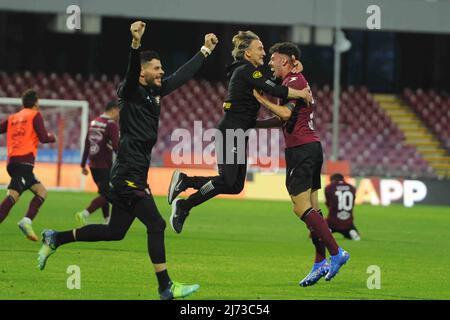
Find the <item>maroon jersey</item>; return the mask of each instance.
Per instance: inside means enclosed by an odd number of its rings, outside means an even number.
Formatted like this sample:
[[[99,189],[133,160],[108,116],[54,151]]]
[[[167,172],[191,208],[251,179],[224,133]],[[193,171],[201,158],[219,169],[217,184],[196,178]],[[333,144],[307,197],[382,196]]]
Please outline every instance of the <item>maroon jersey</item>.
[[[283,122],[282,127],[285,138],[286,147],[289,148],[313,142],[317,142],[321,140],[316,133],[313,126],[313,106],[302,99],[285,99],[278,103],[284,105],[288,105],[292,112],[292,114],[289,120]],[[284,79],[282,85],[295,89],[301,90],[307,87],[308,83],[302,74],[298,73],[289,73]]]
[[[101,115],[91,122],[89,128],[85,141],[85,145],[81,165],[83,167],[85,166],[88,158],[89,158],[89,164],[91,168],[110,168],[112,165],[112,159],[113,151],[115,152],[118,150],[119,130],[116,122],[105,115]]]
[[[330,183],[325,189],[326,204],[329,212],[328,214],[327,221],[330,227],[339,230],[346,230],[352,228],[353,224],[353,211],[355,199],[355,194],[356,192],[355,187],[343,181]]]

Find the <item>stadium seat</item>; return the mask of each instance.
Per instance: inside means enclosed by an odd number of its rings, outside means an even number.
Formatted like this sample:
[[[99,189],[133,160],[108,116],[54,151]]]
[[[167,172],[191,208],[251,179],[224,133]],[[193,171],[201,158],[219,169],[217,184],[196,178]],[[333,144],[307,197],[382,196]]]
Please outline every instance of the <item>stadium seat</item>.
[[[419,176],[433,176],[432,170],[413,147],[407,146],[403,134],[377,104],[366,87],[356,87],[350,86],[341,92],[340,143],[339,160],[349,160],[352,164],[352,175],[370,175],[375,174],[399,176],[409,173]],[[29,71],[11,74],[0,71],[0,96],[18,97],[28,87],[38,88],[41,98],[87,100],[90,106],[89,119],[91,120],[101,112],[108,101],[117,99],[116,89],[121,80],[121,75],[108,76],[104,74],[98,76],[91,74],[84,76],[80,74],[58,73],[47,74],[40,72],[33,74]],[[162,163],[163,153],[174,143],[170,141],[170,134],[177,128],[185,128],[192,132],[194,121],[198,120],[203,122],[204,129],[215,127],[223,114],[222,104],[227,94],[227,82],[212,83],[208,81],[194,79],[164,98],[161,103],[160,132],[159,139],[153,152],[152,158],[155,163]],[[414,109],[431,129],[435,132],[446,147],[450,149],[450,98],[432,90],[425,91],[421,89],[413,91],[407,88],[403,93],[403,97]],[[330,159],[332,142],[332,89],[327,85],[320,87],[313,84],[312,89],[315,99],[314,125],[321,139],[326,159]],[[78,148],[80,131],[80,120],[78,114],[73,122],[66,127],[69,139],[65,140],[65,148]],[[57,127],[55,116],[50,115],[44,120],[53,128]],[[261,119],[271,117],[271,113],[262,107],[259,115]],[[280,151],[284,148],[284,139],[280,136]],[[13,112],[16,107],[11,107],[4,112]]]

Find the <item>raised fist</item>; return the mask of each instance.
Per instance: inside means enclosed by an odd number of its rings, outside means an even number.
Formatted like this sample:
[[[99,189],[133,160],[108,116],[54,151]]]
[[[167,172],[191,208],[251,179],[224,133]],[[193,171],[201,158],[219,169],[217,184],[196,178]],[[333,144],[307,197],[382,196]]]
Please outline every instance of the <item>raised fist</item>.
[[[216,46],[218,42],[218,39],[216,35],[212,33],[210,33],[205,35],[205,39],[204,46],[213,51]]]
[[[141,38],[145,31],[146,23],[141,21],[137,21],[132,24],[131,25],[130,30],[134,41],[140,42],[141,40]]]

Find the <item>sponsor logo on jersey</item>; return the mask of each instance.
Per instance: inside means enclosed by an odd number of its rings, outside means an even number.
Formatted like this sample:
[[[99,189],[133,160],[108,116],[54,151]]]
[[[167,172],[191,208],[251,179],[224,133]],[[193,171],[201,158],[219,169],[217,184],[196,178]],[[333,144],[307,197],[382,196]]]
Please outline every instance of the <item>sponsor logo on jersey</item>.
[[[223,109],[227,110],[231,108],[231,103],[230,102],[226,102],[224,103],[223,104]]]
[[[127,180],[124,181],[128,184],[126,185],[133,188],[137,188],[137,187],[134,182]]]
[[[349,212],[345,211],[341,211],[337,213],[337,217],[341,220],[348,220],[351,216],[351,214]]]
[[[259,71],[254,71],[252,77],[255,79],[261,78],[262,77],[262,73]]]

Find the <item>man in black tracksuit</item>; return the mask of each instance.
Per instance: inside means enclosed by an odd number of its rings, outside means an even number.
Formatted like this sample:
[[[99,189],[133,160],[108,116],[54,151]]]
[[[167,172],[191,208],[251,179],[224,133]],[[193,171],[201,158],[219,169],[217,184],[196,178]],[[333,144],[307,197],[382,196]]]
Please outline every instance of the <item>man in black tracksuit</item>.
[[[241,192],[244,186],[247,167],[247,155],[246,151],[248,142],[247,130],[255,127],[257,116],[260,106],[253,94],[254,89],[261,90],[272,96],[282,98],[311,99],[309,88],[302,90],[297,90],[276,84],[264,76],[259,69],[264,63],[265,54],[262,43],[256,35],[250,31],[241,32],[232,39],[235,47],[232,53],[235,60],[228,68],[229,87],[227,97],[223,105],[225,114],[217,128],[221,134],[223,143],[216,143],[216,153],[218,157],[218,176],[212,177],[190,177],[177,170],[173,174],[168,193],[168,200],[172,205],[172,214],[170,220],[172,228],[176,233],[180,233],[191,208],[195,207],[219,194],[237,194]],[[188,188],[199,190],[186,199],[175,199],[177,195]]]
[[[140,41],[145,29],[145,23],[138,21],[131,25],[131,31],[133,38],[130,50],[127,73],[123,82],[118,89],[120,112],[120,129],[121,133],[120,142],[117,158],[111,170],[110,181],[110,190],[107,195],[108,200],[112,203],[112,212],[110,221],[108,225],[89,225],[82,228],[63,232],[48,230],[43,231],[43,240],[44,244],[39,255],[39,266],[42,270],[48,257],[58,246],[75,241],[103,241],[122,240],[135,218],[137,218],[147,227],[149,256],[154,266],[159,285],[159,292],[161,299],[171,299],[188,296],[198,289],[199,285],[186,285],[171,281],[167,271],[164,240],[164,232],[166,225],[157,208],[147,182],[147,177],[151,159],[151,151],[157,140],[158,126],[160,110],[160,99],[185,83],[199,70],[205,59],[215,47],[218,38],[213,34],[205,35],[205,44],[198,53],[175,73],[162,80],[164,72],[158,55],[154,52],[140,52]]]

